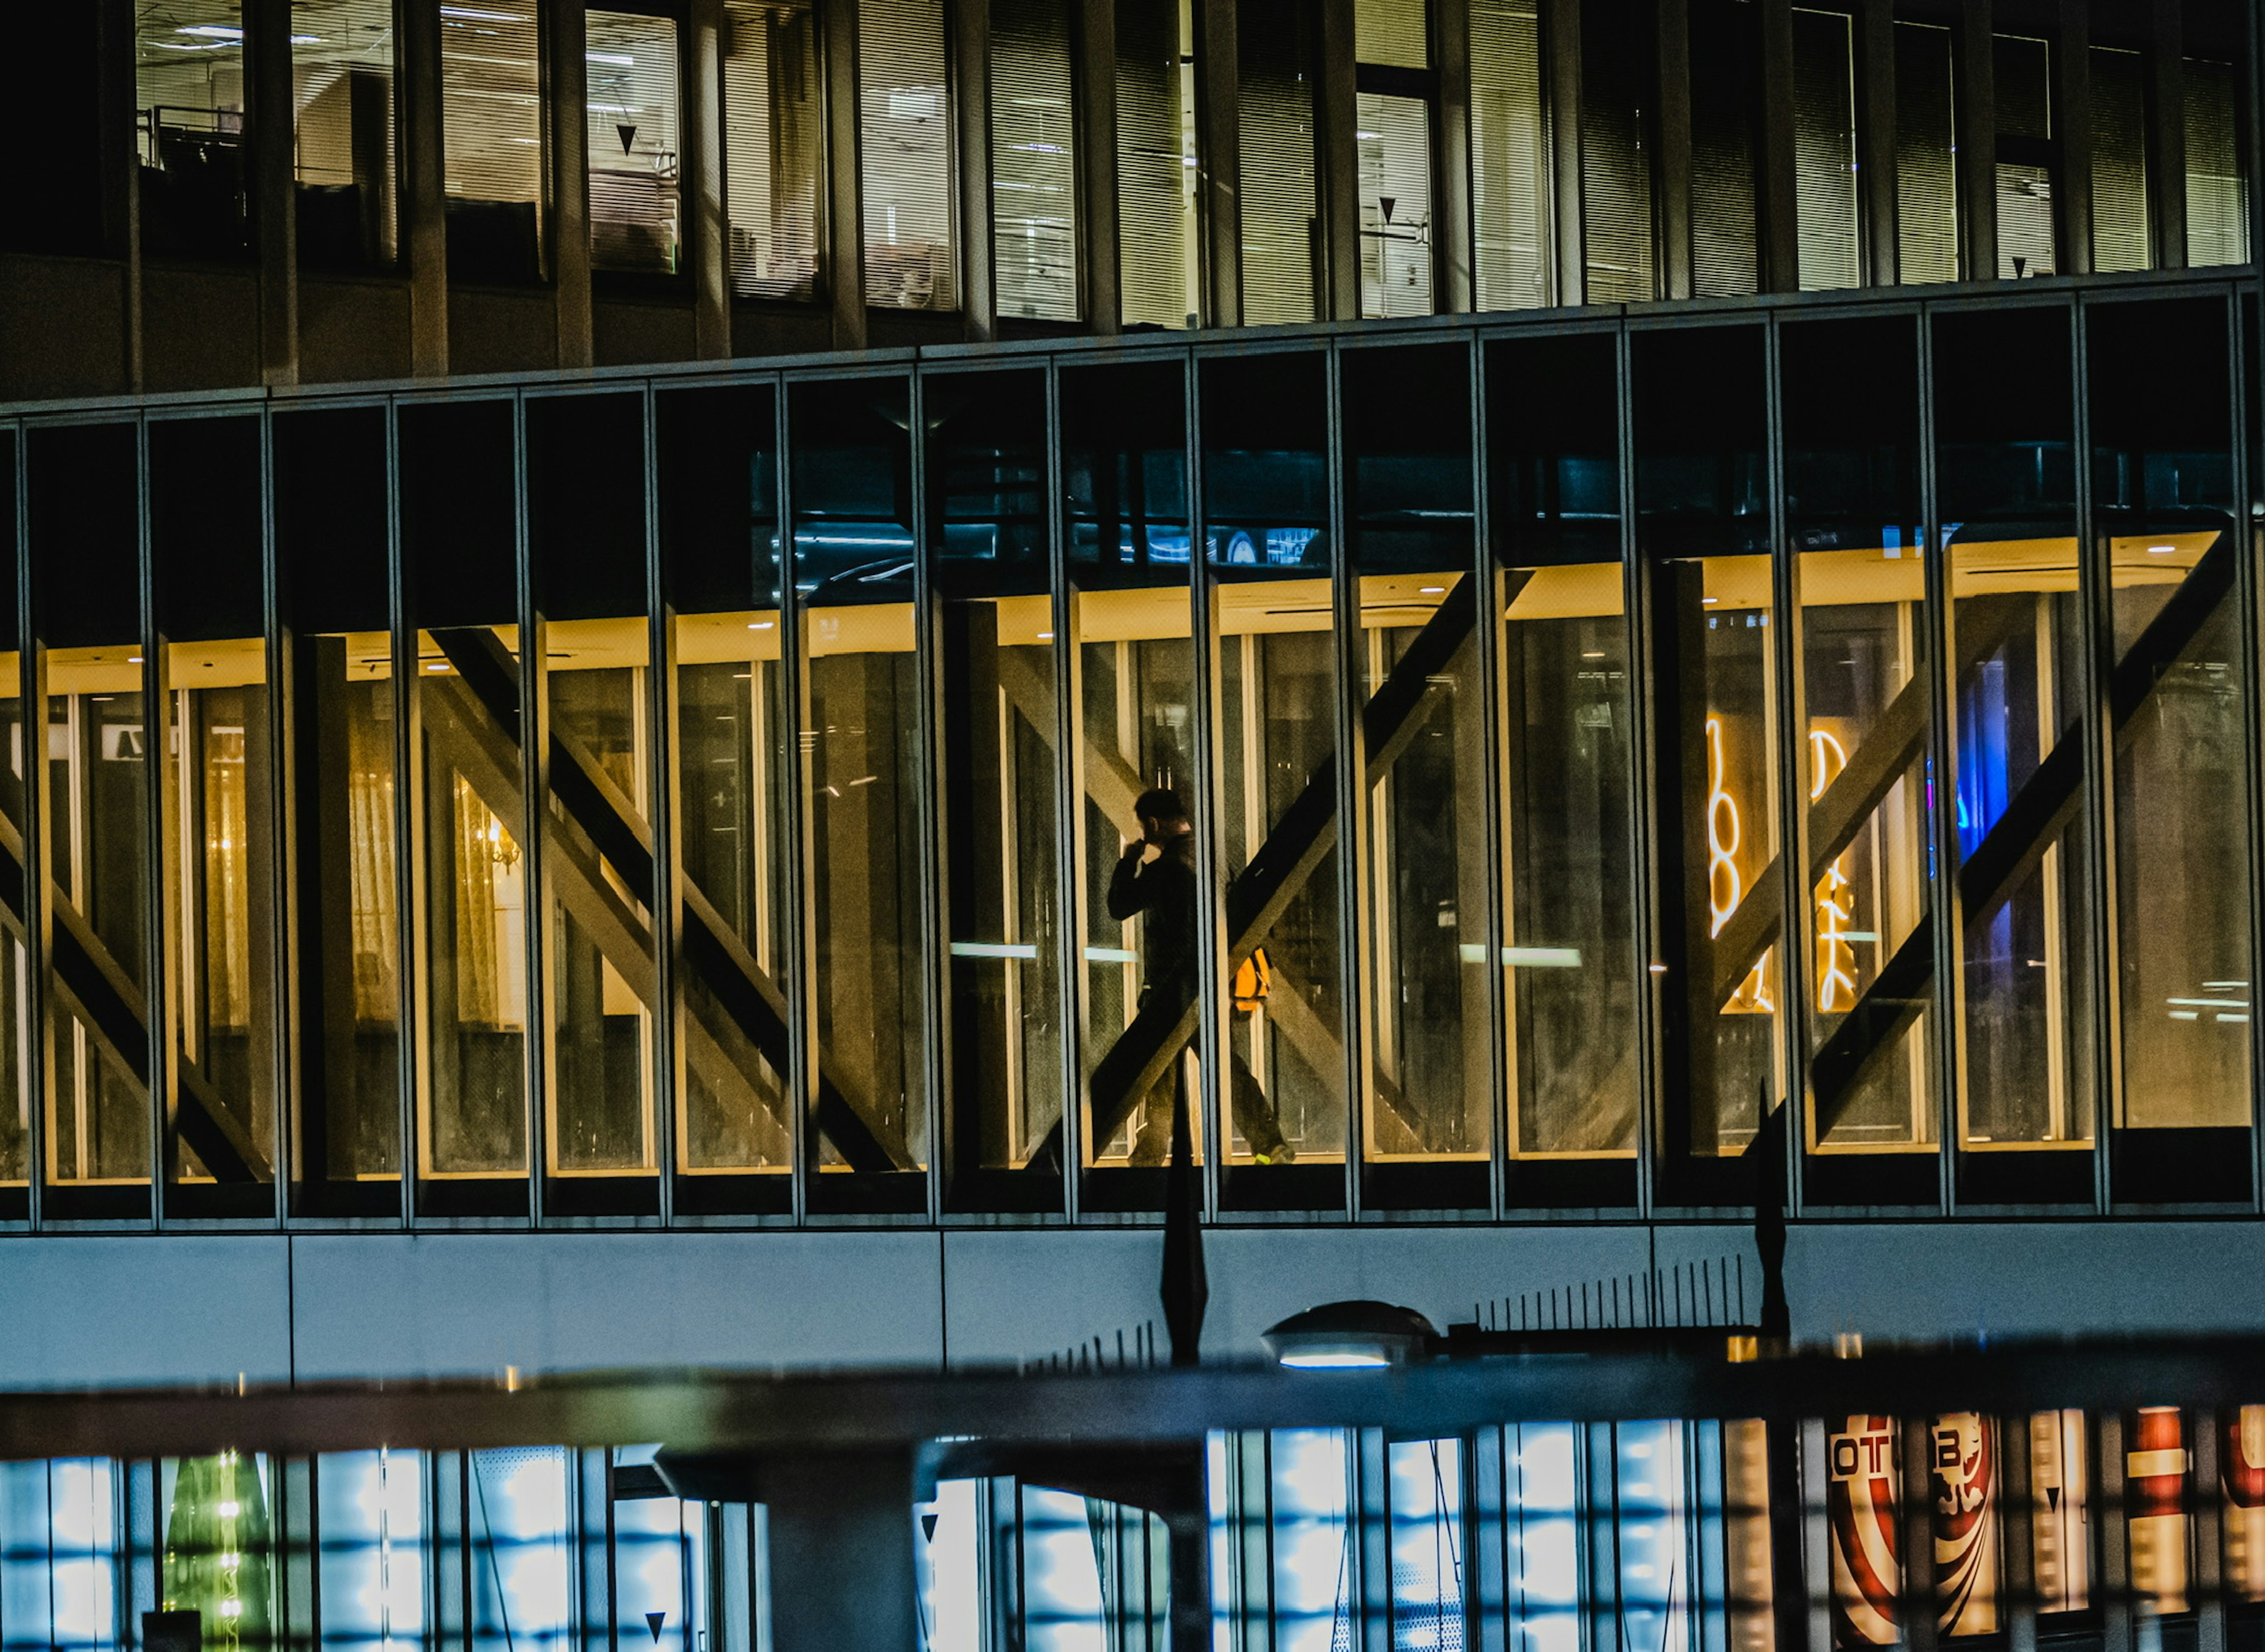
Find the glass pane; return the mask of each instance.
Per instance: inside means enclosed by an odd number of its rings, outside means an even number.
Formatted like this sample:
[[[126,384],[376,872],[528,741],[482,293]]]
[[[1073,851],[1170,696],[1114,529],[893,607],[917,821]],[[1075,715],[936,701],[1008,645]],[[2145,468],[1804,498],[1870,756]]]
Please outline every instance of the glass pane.
[[[666,274],[676,272],[681,236],[679,47],[674,18],[591,9],[586,12],[588,203],[594,268]]]
[[[1641,976],[1633,880],[1632,710],[1620,541],[1617,353],[1608,334],[1493,346],[1488,367],[1493,555],[1489,596],[1502,661],[1504,946],[1497,980],[1505,998],[1512,1088],[1511,1198],[1514,1204],[1632,1204],[1636,1195],[1632,1165],[1603,1178],[1585,1173],[1584,1163],[1634,1158],[1636,1137],[1635,991]]]
[[[1649,53],[1639,44],[1654,32],[1650,6],[1642,0],[1601,0],[1581,10],[1582,119],[1579,135],[1584,237],[1585,299],[1588,302],[1642,302],[1655,297],[1650,139],[1647,133]]]
[[[813,936],[810,1077],[817,1133],[812,1199],[823,1207],[924,1212],[929,1109],[922,1059],[929,1035],[921,986],[926,954],[921,819],[922,696],[914,631],[914,501],[910,490],[908,388],[901,379],[795,384],[790,396],[794,579],[802,603],[797,623],[808,933]]]
[[[1424,69],[1430,65],[1427,7],[1424,0],[1358,0],[1355,8],[1355,57],[1358,62]]]
[[[442,92],[449,274],[458,280],[534,280],[541,274],[541,205],[543,200],[544,142],[538,0],[482,0],[479,5],[441,8]]]
[[[1691,13],[1692,188],[1691,215],[1693,291],[1699,296],[1745,296],[1760,288],[1759,209],[1757,168],[1757,113],[1761,103],[1759,25],[1754,8],[1733,0],[1701,0]],[[1613,230],[1621,240],[1642,229],[1633,222]],[[1642,209],[1641,200],[1631,200],[1622,209],[1632,212]]]
[[[161,1459],[157,1465],[158,1496],[163,1511],[158,1590],[161,1610],[199,1614],[203,1645],[218,1652],[262,1652],[280,1641],[282,1614],[276,1552],[275,1459],[229,1449],[211,1457]]]
[[[1220,663],[1215,717],[1227,924],[1220,979],[1228,1007],[1223,1040],[1228,1059],[1213,1096],[1233,1200],[1339,1203],[1343,1191],[1335,1174],[1292,1176],[1293,1161],[1324,1167],[1345,1151],[1345,1068],[1336,857],[1336,696],[1324,360],[1315,354],[1210,360],[1200,365],[1205,530]]]
[[[1431,1652],[1461,1644],[1466,1617],[1465,1574],[1459,1557],[1464,1534],[1462,1441],[1451,1438],[1388,1443],[1385,1447],[1391,1568],[1391,1645],[1395,1652]]]
[[[185,1213],[259,1215],[273,1205],[255,1184],[273,1182],[276,1126],[276,986],[271,942],[278,861],[273,837],[274,757],[264,642],[260,426],[250,418],[154,423],[149,431],[150,526],[167,711],[165,830],[172,983],[174,1141],[167,1175],[186,1184],[174,1206]]]
[[[950,120],[942,0],[858,0],[858,72],[865,295],[869,304],[887,308],[950,310],[958,306]]]
[[[1857,183],[1853,18],[1842,12],[1795,10],[1793,14],[1794,106],[1800,287],[1804,290],[1852,287],[1861,283],[1862,264]]]
[[[1800,674],[1805,734],[1798,753],[1806,812],[1809,949],[1809,1151],[1824,1153],[1907,1153],[1930,1148],[1939,1137],[1930,870],[1935,855],[1930,799],[1934,617],[1926,602],[1919,501],[1917,335],[1908,320],[1791,325],[1780,335],[1788,535],[1799,549]],[[1812,1168],[1812,1196],[1856,1203],[1933,1202],[1940,1196],[1934,1172],[1904,1182],[1890,1166],[1867,1161],[1840,1175]]]
[[[118,1619],[123,1557],[116,1466],[101,1459],[57,1459],[0,1464],[0,1644],[10,1652],[115,1652],[121,1645]]]
[[[1086,1165],[1105,1172],[1089,1180],[1087,1200],[1111,1208],[1162,1204],[1162,1178],[1141,1189],[1120,1184],[1125,1169],[1164,1166],[1170,1148],[1174,1104],[1189,1102],[1191,1149],[1203,1151],[1202,1088],[1189,1074],[1197,1024],[1196,883],[1192,831],[1196,771],[1183,363],[1174,360],[1136,367],[1081,368],[1063,374],[1060,390],[1077,676],[1072,707],[1081,785],[1082,989]]]
[[[1480,688],[1469,355],[1462,346],[1348,352],[1340,360],[1350,548],[1358,578],[1359,625],[1354,639],[1365,746],[1366,818],[1359,824],[1368,979],[1364,1145],[1376,1201],[1426,1209],[1487,1205],[1493,1090],[1487,926],[1486,727]]]
[[[2051,89],[2051,47],[2047,40],[1999,34],[1994,40],[1993,77],[1998,142],[1996,164],[1998,275],[2001,280],[2053,273],[2057,270],[2055,194],[2058,181],[2057,150],[2053,140],[2058,125]]]
[[[401,1158],[400,1069],[401,961],[397,802],[397,693],[390,649],[388,556],[389,477],[383,410],[368,408],[290,414],[273,420],[277,550],[285,621],[292,634],[289,686],[294,721],[292,812],[296,885],[297,1197],[309,1211],[397,1211]]]
[[[1077,167],[1070,67],[1070,24],[1065,0],[996,0],[991,11],[990,107],[994,260],[997,311],[1001,316],[1075,321],[1081,314],[1076,207]]]
[[[557,1178],[648,1175],[656,1168],[652,1047],[659,974],[652,914],[654,867],[649,802],[652,761],[648,724],[650,642],[645,586],[645,411],[641,396],[622,394],[534,399],[527,404],[529,531],[537,608],[543,618],[550,785],[544,839],[546,1007],[549,1022],[546,1168]],[[559,1185],[550,1190],[554,1208],[657,1214],[652,1190],[618,1194]]]
[[[2043,1166],[2036,1147],[2089,1146],[2095,1088],[2088,979],[2095,920],[2086,886],[2089,837],[2083,826],[2082,630],[2074,534],[2072,419],[2068,317],[2060,309],[1937,317],[1934,342],[1939,507],[1949,558],[1956,878],[1961,915],[1961,1177],[1968,1197],[1984,1197],[1994,1175],[2065,1175],[2057,1196],[2090,1198],[2089,1159]],[[1986,1163],[1986,1155],[2018,1146],[2033,1162]]]
[[[1776,859],[1783,806],[1777,777],[1783,721],[1778,700],[1764,455],[1765,383],[1759,331],[1714,329],[1641,335],[1633,339],[1638,527],[1651,593],[1657,741],[1655,788],[1660,842],[1657,986],[1665,1051],[1664,1192],[1676,1203],[1713,1203],[1726,1170],[1706,1161],[1742,1153],[1759,1123],[1759,1106],[1787,1094],[1779,1017],[1786,999],[1781,873]]]
[[[816,24],[809,0],[757,4],[753,0],[726,0],[724,62],[724,119],[732,282],[735,293],[752,297],[809,298],[816,292],[821,217],[820,178],[823,147]]]
[[[323,1652],[411,1652],[423,1642],[426,1548],[423,1459],[417,1452],[382,1449],[322,1455],[314,1460],[321,1646]]]
[[[1128,0],[1115,11],[1116,84],[1120,305],[1124,324],[1175,328],[1195,325],[1202,309],[1202,237],[1197,203],[1195,47],[1191,0]]]
[[[941,750],[954,1140],[954,1204],[1042,1209],[1057,1206],[1062,1066],[1059,866],[1056,858],[1056,669],[1045,497],[1046,385],[1040,373],[931,377],[925,387],[930,520],[943,646]],[[1044,1173],[1014,1192],[980,1187],[988,1172],[1031,1168]]]
[[[2239,114],[2239,80],[2235,68],[2227,63],[2187,58],[2183,64],[2185,183],[2189,266],[2197,267],[2243,264],[2249,258],[2248,217]]]
[[[147,1086],[150,1052],[144,1007],[149,965],[148,900],[150,793],[141,643],[137,442],[131,425],[33,430],[28,449],[35,629],[45,649],[47,703],[47,879],[49,921],[50,1081],[46,1156],[53,1214],[83,1204],[85,1213],[147,1213],[146,1195],[130,1184],[148,1182],[152,1166]]]
[[[397,42],[392,0],[295,0],[291,15],[297,194],[295,212],[299,258],[310,266],[357,268],[390,265],[397,251],[397,187],[395,91]]]
[[[1244,0],[1236,11],[1238,66],[1242,322],[1253,325],[1310,321],[1317,316],[1321,261],[1315,168],[1315,43],[1310,10],[1290,0]]]
[[[27,1217],[30,1202],[23,1191],[31,1175],[31,1104],[35,1088],[28,1066],[25,983],[25,737],[18,625],[11,604],[0,600],[0,739],[5,742],[6,761],[0,763],[0,873],[14,891],[12,904],[0,899],[0,1219]],[[0,435],[0,579],[13,581],[20,564],[17,520],[17,434],[12,430]]]
[[[2201,299],[2170,304],[2098,306],[2087,319],[2096,534],[2107,542],[2115,664],[2109,695],[2115,753],[2116,933],[2123,1070],[2118,1124],[2125,1130],[2212,1127],[2245,1132],[2249,1124],[2254,946],[2250,921],[2250,746],[2245,736],[2250,653],[2235,567],[2240,542],[2232,515],[2231,331],[2222,300]],[[2119,1149],[2118,1197],[2247,1198],[2246,1138],[2232,1137],[2221,1152],[2188,1146],[2172,1175],[2153,1176]]]
[[[418,662],[415,711],[421,811],[427,1071],[420,1104],[419,1175],[435,1183],[419,1197],[435,1208],[519,1211],[524,1197],[509,1181],[527,1173],[527,950],[521,759],[513,404],[506,401],[411,404],[399,413],[402,532]]]
[[[2105,273],[2146,269],[2152,263],[2152,232],[2147,199],[2146,60],[2140,52],[2094,46],[2089,51],[2090,78],[2093,247],[2094,270]]]
[[[1948,28],[1899,20],[1895,25],[1895,156],[1897,214],[1898,280],[1906,283],[1952,281],[1959,278],[1958,204],[1955,171],[1952,39]]]
[[[1357,107],[1363,315],[1392,317],[1429,315],[1432,310],[1432,230],[1431,201],[1430,106],[1422,98],[1360,93]]]
[[[143,251],[160,255],[214,258],[243,258],[251,248],[242,0],[147,0],[135,8],[135,75],[140,231]]]
[[[1475,302],[1479,309],[1539,307],[1550,302],[1553,250],[1548,121],[1544,107],[1538,9],[1534,0],[1475,0],[1471,8],[1469,59],[1471,108],[1470,152]]]
[[[769,389],[737,388],[673,391],[657,397],[663,593],[674,632],[677,879],[683,937],[678,979],[683,993],[677,1127],[677,1209],[777,1212],[788,1207],[793,1128],[788,1093],[790,992],[798,968],[787,903],[788,705],[782,667],[775,406]],[[728,1177],[761,1175],[759,1186]]]

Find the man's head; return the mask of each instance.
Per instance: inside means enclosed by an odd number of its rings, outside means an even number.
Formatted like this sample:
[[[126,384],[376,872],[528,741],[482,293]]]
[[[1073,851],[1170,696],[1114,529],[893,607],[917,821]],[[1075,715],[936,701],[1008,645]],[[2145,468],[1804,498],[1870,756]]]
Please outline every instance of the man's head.
[[[1176,793],[1169,789],[1158,788],[1147,790],[1135,801],[1134,809],[1145,841],[1154,844],[1190,832],[1192,828],[1184,805]]]

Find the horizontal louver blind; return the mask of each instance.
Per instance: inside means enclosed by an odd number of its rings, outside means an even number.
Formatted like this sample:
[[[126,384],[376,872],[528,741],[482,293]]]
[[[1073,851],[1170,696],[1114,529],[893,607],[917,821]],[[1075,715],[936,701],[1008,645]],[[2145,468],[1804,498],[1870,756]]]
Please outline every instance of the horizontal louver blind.
[[[948,309],[958,307],[949,104],[942,0],[858,0],[858,68],[865,290],[868,302],[880,307]]]
[[[1846,288],[1860,285],[1861,246],[1855,149],[1853,48],[1850,17],[1843,13],[1799,10],[1793,14],[1795,171],[1799,282],[1803,291]]]
[[[2207,266],[2244,263],[2249,258],[2244,171],[2240,158],[2234,70],[2230,65],[2189,59],[2184,64],[2184,121],[2189,265]]]
[[[1302,322],[1315,319],[1318,255],[1312,53],[1306,8],[1293,0],[1249,0],[1238,9],[1239,105],[1243,318],[1247,325]]]
[[[1540,28],[1534,0],[1473,0],[1470,16],[1471,150],[1475,302],[1480,310],[1540,306],[1550,302],[1549,152],[1540,65]]]
[[[808,0],[762,4],[729,0],[724,69],[731,279],[735,291],[749,297],[806,297],[815,291],[820,234],[820,127],[815,22]]]
[[[1582,173],[1584,205],[1585,298],[1590,302],[1640,302],[1655,297],[1651,184],[1643,85],[1642,43],[1649,30],[1627,0],[1602,0],[1582,7]]]
[[[1958,278],[1957,199],[1954,146],[1954,90],[1950,32],[1934,25],[1899,22],[1896,25],[1896,175],[1899,281],[1913,284],[1953,281]]]
[[[2145,60],[2138,52],[2094,47],[2090,51],[2091,140],[2093,248],[2094,268],[2104,273],[2146,269],[2152,261],[2146,181]]]
[[[542,199],[544,156],[541,96],[540,36],[536,0],[477,0],[477,4],[442,8],[442,77],[446,191],[459,199],[533,203]]]
[[[1752,6],[1730,0],[1703,0],[1691,10],[1692,96],[1692,199],[1690,211],[1693,291],[1699,296],[1739,296],[1759,291],[1758,215],[1754,126],[1759,112],[1759,45]]]
[[[1183,64],[1179,0],[1120,0],[1116,7],[1118,187],[1121,309],[1125,324],[1175,327],[1191,324],[1194,285],[1189,273],[1196,242],[1193,215],[1192,113]]]
[[[593,10],[586,12],[586,132],[590,222],[594,267],[665,273],[676,270],[680,241],[680,75],[676,25],[670,18]]]
[[[997,312],[1004,316],[1074,321],[1080,315],[1075,200],[1076,176],[1067,5],[1063,0],[993,0],[990,70],[992,191]]]

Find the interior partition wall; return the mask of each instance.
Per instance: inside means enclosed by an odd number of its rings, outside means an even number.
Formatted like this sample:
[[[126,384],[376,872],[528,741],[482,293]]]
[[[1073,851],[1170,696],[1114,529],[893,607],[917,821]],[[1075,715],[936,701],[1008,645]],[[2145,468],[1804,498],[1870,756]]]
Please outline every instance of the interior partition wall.
[[[1736,1213],[1749,1203],[1763,1109],[1790,1106],[1787,1170],[1809,1215],[2254,1209],[2257,658],[2250,582],[2232,526],[2252,484],[2232,289],[2191,278],[1991,303],[1772,302],[1735,317],[1322,331],[1264,348],[1154,339],[815,366],[22,417],[8,425],[18,708],[46,699],[45,763],[12,760],[0,790],[0,1221],[117,1226],[1125,1221],[1162,1210],[1178,1135],[1213,1214],[1234,1219],[1583,1220]]]

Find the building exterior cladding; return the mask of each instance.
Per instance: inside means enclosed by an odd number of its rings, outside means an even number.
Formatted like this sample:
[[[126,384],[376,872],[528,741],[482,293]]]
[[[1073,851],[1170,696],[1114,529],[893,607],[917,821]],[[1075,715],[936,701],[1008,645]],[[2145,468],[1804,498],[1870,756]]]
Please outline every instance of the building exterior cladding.
[[[0,547],[9,554],[0,835],[0,1301],[45,1327],[0,1373],[27,1382],[718,1359],[1016,1357],[1149,1320],[1174,1104],[1186,1101],[1210,1215],[1220,1347],[1313,1300],[1366,1292],[1458,1314],[1472,1300],[1742,1255],[1759,1109],[1785,1098],[1801,1329],[2249,1323],[2261,1174],[2253,987],[2260,930],[2257,319],[2248,14],[2208,4],[1803,8],[1691,0],[804,4],[98,4],[27,21],[27,62],[68,158],[0,179]],[[1155,788],[1189,819],[1142,867],[1136,799]],[[138,1304],[171,1343],[73,1321],[89,1299]],[[2073,1306],[2045,1248],[2095,1280]]]

